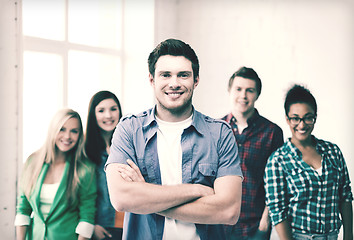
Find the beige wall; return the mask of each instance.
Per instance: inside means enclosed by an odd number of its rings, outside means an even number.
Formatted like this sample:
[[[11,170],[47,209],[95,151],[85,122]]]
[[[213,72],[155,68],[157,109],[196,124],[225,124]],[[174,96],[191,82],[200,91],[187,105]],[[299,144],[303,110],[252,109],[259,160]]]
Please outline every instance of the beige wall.
[[[313,93],[318,103],[318,119],[314,132],[317,137],[334,142],[342,149],[351,175],[354,180],[354,148],[351,140],[354,133],[354,127],[352,123],[354,116],[353,101],[354,77],[354,1],[350,0],[330,1],[286,1],[274,0],[266,1],[224,0],[216,1],[210,0],[168,1],[158,0],[156,15],[156,43],[171,37],[182,39],[192,45],[199,57],[201,67],[200,74],[200,83],[195,93],[194,104],[201,111],[215,117],[220,117],[229,112],[227,85],[228,79],[236,69],[243,65],[254,68],[262,79],[263,85],[262,93],[256,105],[260,113],[281,126],[286,137],[290,137],[290,132],[286,124],[283,107],[284,95],[292,83],[301,83],[306,85]]]
[[[16,20],[17,16],[17,8],[16,1],[10,0],[0,0],[0,111],[1,113],[0,124],[0,181],[1,185],[0,190],[0,227],[1,239],[14,239],[14,231],[13,222],[14,220],[16,189],[18,150],[18,94],[18,74],[17,67],[19,63],[17,56],[18,48],[16,44],[18,40],[16,33],[18,25]]]
[[[354,53],[353,49],[354,27],[354,9],[352,0],[322,1],[285,1],[277,0],[261,1],[233,0],[156,0],[155,17],[155,43],[170,37],[179,38],[191,44],[199,56],[201,67],[200,75],[201,81],[195,93],[194,104],[201,111],[214,117],[220,117],[229,111],[228,100],[226,88],[228,79],[235,70],[242,65],[253,67],[259,74],[263,81],[264,87],[262,94],[256,105],[261,114],[275,122],[283,128],[285,135],[289,136],[288,128],[284,120],[283,105],[284,94],[292,82],[304,83],[311,89],[319,104],[318,119],[314,133],[318,137],[338,143],[346,158],[352,180],[354,176],[354,150],[351,139],[354,132],[352,121],[354,115],[353,100]],[[15,0],[0,0],[0,108],[2,115],[1,119],[0,156],[0,230],[2,239],[14,239],[13,223],[15,211],[16,182],[19,163],[20,136],[18,132],[20,128],[18,114],[20,110],[21,93],[19,87],[20,72],[16,66],[20,64],[17,56],[20,46],[17,34],[18,25],[16,20],[18,9]],[[129,99],[136,101],[133,87],[126,87],[126,96],[133,96]],[[147,54],[153,49],[146,49]],[[143,65],[147,72],[147,67]]]

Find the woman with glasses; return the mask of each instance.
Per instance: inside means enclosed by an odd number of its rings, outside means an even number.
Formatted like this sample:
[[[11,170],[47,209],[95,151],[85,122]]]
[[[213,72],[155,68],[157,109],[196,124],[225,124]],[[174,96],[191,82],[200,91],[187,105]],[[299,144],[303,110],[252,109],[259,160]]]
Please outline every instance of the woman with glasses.
[[[309,90],[299,85],[295,85],[287,92],[285,104],[286,121],[290,128],[292,136],[276,151],[269,157],[265,172],[266,203],[269,209],[271,219],[280,239],[294,239],[298,240],[307,239],[338,239],[338,232],[343,224],[343,235],[345,240],[353,239],[353,221],[352,204],[353,196],[351,190],[348,172],[343,156],[337,145],[317,138],[312,135],[317,116],[317,105],[315,99]]]

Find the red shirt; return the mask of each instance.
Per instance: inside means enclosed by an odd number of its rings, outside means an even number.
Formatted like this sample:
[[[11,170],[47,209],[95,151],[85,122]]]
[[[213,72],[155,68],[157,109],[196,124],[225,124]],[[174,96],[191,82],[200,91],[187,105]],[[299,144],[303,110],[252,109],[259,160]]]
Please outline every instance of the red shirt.
[[[237,128],[236,119],[231,113],[221,119],[224,120],[230,124],[235,135],[238,146],[239,155],[241,162],[241,168],[244,178],[242,185],[242,196],[241,211],[239,219],[236,225],[230,226],[225,226],[225,230],[228,236],[232,231],[232,235],[240,238],[247,237],[255,233],[258,228],[265,206],[265,194],[263,178],[266,164],[268,157],[278,148],[283,145],[283,133],[280,127],[260,115],[255,108],[255,113],[248,120],[248,127],[243,130],[242,134],[239,133]]]

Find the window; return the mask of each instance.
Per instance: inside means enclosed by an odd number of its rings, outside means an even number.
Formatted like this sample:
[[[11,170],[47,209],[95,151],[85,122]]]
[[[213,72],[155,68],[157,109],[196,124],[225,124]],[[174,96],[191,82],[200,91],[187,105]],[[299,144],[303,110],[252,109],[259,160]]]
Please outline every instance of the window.
[[[89,1],[67,0],[42,1],[34,0],[22,0],[23,63],[22,98],[22,140],[23,150],[22,155],[24,160],[42,145],[45,140],[50,120],[56,111],[63,107],[69,107],[79,112],[85,127],[89,101],[93,94],[101,90],[108,90],[116,94],[122,103],[123,114],[138,111],[153,102],[153,98],[146,94],[146,88],[144,84],[148,85],[147,76],[147,65],[146,60],[153,47],[154,5],[154,0],[139,1],[125,0],[95,0]],[[132,94],[136,96],[144,95],[147,99],[139,99],[134,103],[130,102]]]

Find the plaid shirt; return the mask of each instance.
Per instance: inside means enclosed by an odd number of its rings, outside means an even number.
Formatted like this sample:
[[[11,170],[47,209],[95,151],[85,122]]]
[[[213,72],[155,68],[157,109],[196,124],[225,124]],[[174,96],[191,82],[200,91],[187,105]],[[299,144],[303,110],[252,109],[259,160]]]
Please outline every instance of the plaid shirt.
[[[283,134],[281,128],[260,115],[256,109],[255,112],[248,120],[248,127],[240,134],[237,127],[235,118],[231,113],[222,118],[224,120],[230,124],[234,133],[238,145],[239,155],[241,162],[241,168],[244,178],[242,185],[242,196],[241,211],[239,219],[236,225],[230,226],[225,226],[225,230],[228,236],[232,231],[232,235],[239,238],[243,237],[247,237],[253,234],[258,228],[265,206],[265,198],[264,183],[263,179],[265,166],[268,158],[275,150],[283,144]]]
[[[324,234],[340,229],[341,224],[339,204],[344,201],[349,202],[353,200],[348,172],[343,156],[338,146],[329,142],[313,138],[316,142],[316,150],[322,157],[322,176],[315,170],[302,160],[302,154],[290,141],[290,139],[270,157],[266,167],[265,181],[266,195],[266,201],[269,208],[271,218],[273,226],[287,219],[291,225],[292,231],[314,234]]]

